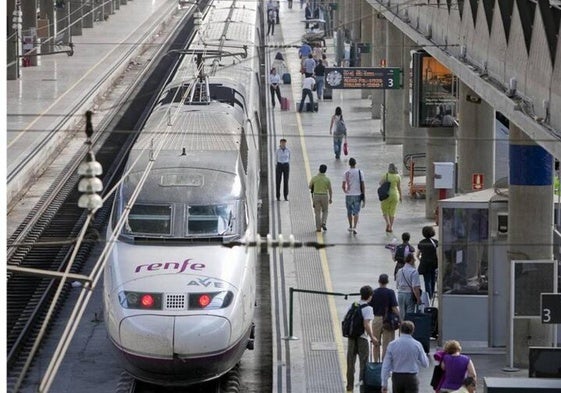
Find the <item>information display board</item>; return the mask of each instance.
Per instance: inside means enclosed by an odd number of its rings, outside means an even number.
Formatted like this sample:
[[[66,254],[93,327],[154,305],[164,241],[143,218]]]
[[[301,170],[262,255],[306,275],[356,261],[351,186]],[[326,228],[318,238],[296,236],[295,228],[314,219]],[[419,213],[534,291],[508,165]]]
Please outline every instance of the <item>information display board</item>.
[[[327,86],[336,89],[401,89],[401,69],[388,67],[371,68],[357,67],[339,67],[335,68],[325,68],[326,82]]]
[[[547,324],[561,324],[561,294],[551,293],[541,293],[541,319],[542,323]]]

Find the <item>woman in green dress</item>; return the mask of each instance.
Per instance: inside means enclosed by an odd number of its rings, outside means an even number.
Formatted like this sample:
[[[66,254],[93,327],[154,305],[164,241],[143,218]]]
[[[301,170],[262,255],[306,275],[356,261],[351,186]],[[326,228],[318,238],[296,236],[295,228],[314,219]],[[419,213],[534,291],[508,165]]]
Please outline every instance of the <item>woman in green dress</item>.
[[[380,185],[386,181],[390,181],[389,197],[382,201],[381,202],[381,208],[384,219],[386,223],[386,232],[389,233],[393,232],[393,225],[397,209],[398,202],[402,201],[400,182],[401,178],[394,163],[390,163],[388,167],[388,171],[381,179],[379,183]]]

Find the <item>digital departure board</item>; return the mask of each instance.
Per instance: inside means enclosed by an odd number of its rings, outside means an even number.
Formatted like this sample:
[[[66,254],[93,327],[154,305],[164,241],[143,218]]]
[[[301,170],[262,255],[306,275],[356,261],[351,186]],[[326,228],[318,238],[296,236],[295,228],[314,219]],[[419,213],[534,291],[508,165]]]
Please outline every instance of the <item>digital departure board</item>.
[[[352,67],[340,67],[336,68],[325,68],[326,82],[327,86],[336,89],[401,89],[401,68],[388,68],[384,67],[376,68]]]

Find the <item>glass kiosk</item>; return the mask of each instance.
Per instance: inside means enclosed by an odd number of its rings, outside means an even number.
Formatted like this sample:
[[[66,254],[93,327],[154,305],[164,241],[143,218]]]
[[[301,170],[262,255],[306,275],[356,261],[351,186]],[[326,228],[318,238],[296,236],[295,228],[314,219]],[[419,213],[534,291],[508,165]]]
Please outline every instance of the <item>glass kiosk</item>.
[[[438,291],[441,321],[440,339],[442,343],[451,339],[459,340],[464,347],[506,347],[508,327],[508,263],[507,254],[508,212],[508,197],[497,194],[493,188],[439,201],[439,256]]]

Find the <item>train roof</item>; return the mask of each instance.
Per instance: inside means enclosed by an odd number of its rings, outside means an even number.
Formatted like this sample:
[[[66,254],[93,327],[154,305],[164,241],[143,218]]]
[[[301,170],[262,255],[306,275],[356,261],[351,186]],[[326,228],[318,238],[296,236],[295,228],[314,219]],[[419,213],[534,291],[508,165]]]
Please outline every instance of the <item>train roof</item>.
[[[242,136],[242,129],[241,122],[243,118],[242,113],[229,105],[220,103],[213,103],[209,105],[188,105],[174,104],[170,111],[165,108],[157,110],[151,115],[130,154],[129,162],[133,160],[143,151],[151,149],[172,150],[181,153],[184,148],[186,153],[204,151],[222,152],[239,150]]]

